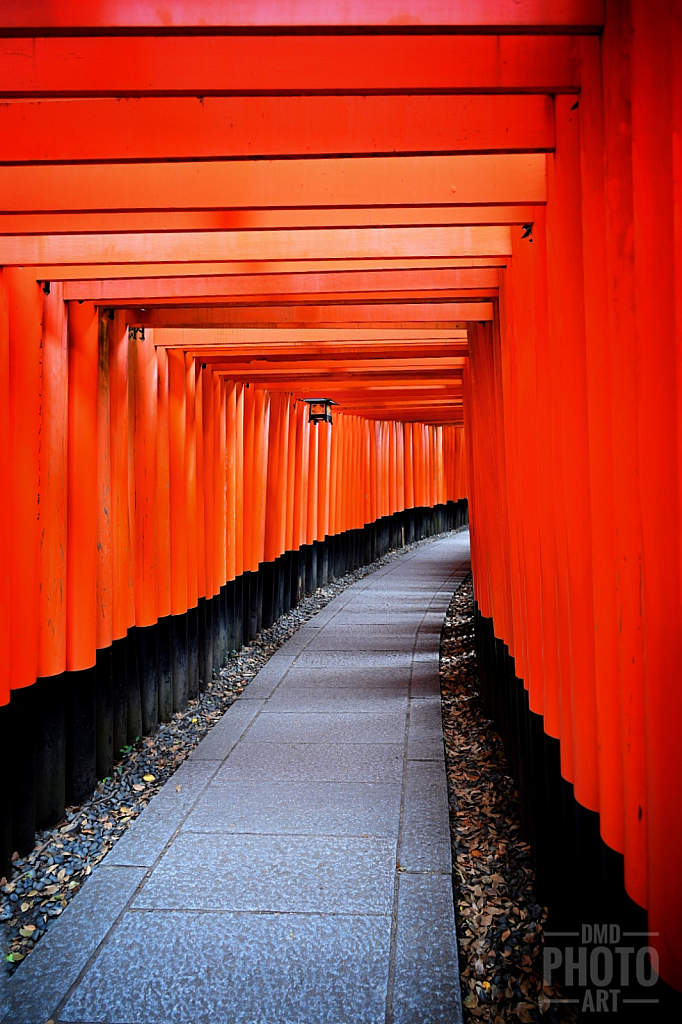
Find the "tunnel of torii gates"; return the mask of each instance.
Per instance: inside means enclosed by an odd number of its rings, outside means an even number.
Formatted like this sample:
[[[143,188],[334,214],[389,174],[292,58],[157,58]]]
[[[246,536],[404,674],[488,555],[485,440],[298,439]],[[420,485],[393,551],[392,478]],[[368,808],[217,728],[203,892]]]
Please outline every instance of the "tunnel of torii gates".
[[[0,431],[2,613],[0,617],[1,875],[13,852],[31,848],[35,827],[53,823],[110,770],[114,751],[180,709],[228,654],[313,586],[406,541],[463,523],[470,513],[480,679],[522,793],[541,894],[559,922],[618,921],[649,935],[664,983],[681,990],[682,723],[680,314],[682,86],[682,5],[674,0],[400,0],[175,2],[5,0],[0,7]],[[306,397],[333,399],[333,423],[310,423]]]

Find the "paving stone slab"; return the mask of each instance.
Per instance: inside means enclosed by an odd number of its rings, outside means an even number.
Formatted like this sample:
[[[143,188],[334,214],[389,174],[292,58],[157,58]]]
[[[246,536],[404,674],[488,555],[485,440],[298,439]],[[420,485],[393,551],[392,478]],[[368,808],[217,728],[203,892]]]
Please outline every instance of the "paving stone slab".
[[[332,655],[328,665],[312,665],[307,661],[300,660],[290,670],[287,676],[287,687],[298,688],[309,688],[317,690],[343,688],[357,688],[363,690],[371,690],[375,688],[393,688],[396,693],[406,692],[409,686],[413,664],[411,660],[397,662],[392,658],[388,664],[363,666],[357,663],[352,669],[345,665],[336,665]]]
[[[237,746],[215,774],[215,782],[238,784],[242,781],[263,782],[267,781],[292,782],[326,782],[387,783],[400,784],[402,779],[404,744],[306,743],[286,743],[250,742]]]
[[[410,709],[407,753],[408,759],[426,759],[442,761],[444,757],[441,704],[439,695],[433,698],[424,698],[410,702]]]
[[[341,712],[354,714],[392,712],[407,713],[407,685],[392,687],[368,688],[341,686],[320,688],[304,687],[296,687],[292,685],[278,690],[263,709],[263,715],[279,712],[292,714],[309,713],[337,713]]]
[[[401,874],[399,880],[395,983],[393,998],[393,1024],[458,1024],[462,1019],[458,964],[455,934],[453,895],[451,877],[437,874]]]
[[[219,766],[216,761],[187,761],[173,775],[173,787],[166,786],[158,793],[107,855],[106,866],[123,865],[149,867],[153,865],[217,771]]]
[[[297,836],[205,835],[198,844],[192,833],[178,837],[133,902],[132,909],[167,910],[209,910],[296,913],[367,914],[390,915],[393,907],[396,848],[396,839]]]
[[[10,1009],[2,1024],[41,1024],[54,1016],[53,1012],[75,982],[91,956],[103,941],[145,876],[144,868],[110,867],[101,865],[32,952],[30,957],[17,970],[10,982],[8,992]]]
[[[385,670],[390,668],[411,667],[412,661],[412,651],[387,651],[357,650],[311,651],[309,646],[296,661],[295,667],[299,670],[307,669],[313,671],[323,669],[327,670],[361,672],[368,673],[375,669],[381,669]],[[320,678],[324,678],[324,672],[319,671]]]
[[[147,912],[127,912],[85,978],[81,982],[58,1019],[66,1024],[82,1021],[117,1024],[378,1024],[384,1024],[391,917],[372,916]]]
[[[209,787],[182,826],[182,832],[215,832],[261,834],[338,835],[372,837],[397,836],[401,798],[401,786],[394,784],[306,782],[294,787],[289,783],[242,783],[238,786],[214,783]]]
[[[375,633],[368,630],[359,631],[356,627],[349,627],[330,632],[331,627],[322,631],[307,647],[305,651],[311,653],[320,651],[337,652],[347,652],[350,644],[356,655],[365,652],[406,652],[409,656],[414,648],[415,639],[413,631],[394,631],[392,635],[385,634],[377,629]]]
[[[408,761],[405,770],[404,807],[398,860],[404,870],[415,872],[442,872],[450,877],[452,869],[447,786],[444,764],[437,761]]]
[[[277,659],[271,658],[250,682],[239,697],[239,701],[250,700],[267,700],[285,677],[295,662],[297,652],[293,652],[285,658]]]
[[[277,711],[261,715],[251,728],[249,735],[252,742],[288,741],[298,743],[304,742],[399,743],[404,740],[406,714],[402,708],[383,711],[367,712],[361,715],[347,712],[327,713],[312,712],[304,714],[293,715]]]
[[[356,632],[360,629],[378,630],[390,627],[405,634],[410,633],[413,637],[423,621],[423,612],[402,612],[396,611],[392,614],[388,611],[369,611],[365,614],[349,613],[345,612],[334,622],[334,626],[343,627],[347,629],[351,629]]]
[[[413,665],[410,692],[411,699],[436,698],[440,698],[440,677],[437,665],[422,661],[415,661]]]
[[[197,746],[190,756],[190,760],[224,760],[239,741],[256,717],[264,704],[263,700],[252,699],[245,701],[237,700]]]

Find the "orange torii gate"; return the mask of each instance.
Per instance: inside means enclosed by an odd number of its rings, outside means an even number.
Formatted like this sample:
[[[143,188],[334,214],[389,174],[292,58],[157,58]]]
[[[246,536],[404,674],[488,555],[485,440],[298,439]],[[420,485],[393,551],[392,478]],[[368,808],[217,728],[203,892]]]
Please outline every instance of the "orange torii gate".
[[[462,517],[450,503],[470,499],[481,677],[524,795],[541,888],[562,931],[596,919],[639,933],[666,984],[682,990],[682,965],[677,942],[682,892],[669,858],[682,844],[679,788],[681,617],[678,334],[679,185],[673,141],[679,130],[678,5],[637,0],[410,0],[406,3],[215,2],[155,3],[6,0],[0,18],[0,282],[0,466],[11,493],[0,532],[0,699],[8,728],[36,759],[35,773],[3,768],[14,797],[3,823],[0,861],[33,843],[33,824],[58,818],[66,794],[84,793],[118,747],[182,705],[229,650],[316,582],[407,537]],[[340,402],[332,423],[309,424],[303,400],[314,393]],[[143,684],[131,695],[120,690],[125,659],[135,657]]]

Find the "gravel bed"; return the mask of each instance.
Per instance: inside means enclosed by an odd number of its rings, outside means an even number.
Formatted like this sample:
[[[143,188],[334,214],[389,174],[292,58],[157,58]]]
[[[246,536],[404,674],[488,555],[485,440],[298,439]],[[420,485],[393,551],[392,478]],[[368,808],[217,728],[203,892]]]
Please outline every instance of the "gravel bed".
[[[0,878],[0,920],[3,972],[11,974],[64,910],[98,864],[144,808],[269,659],[304,623],[352,584],[405,553],[436,538],[428,538],[392,552],[320,588],[238,652],[231,653],[228,662],[200,697],[162,726],[153,737],[142,737],[136,744],[122,749],[112,777],[102,780],[91,797],[80,805],[67,808],[65,819],[51,829],[36,833],[36,846],[26,857],[14,857],[11,878]]]
[[[559,987],[543,985],[542,962],[546,908],[540,904],[534,889],[534,877],[529,848],[522,834],[519,796],[508,770],[502,742],[492,722],[485,715],[478,682],[474,636],[473,586],[470,576],[454,594],[441,635],[440,662],[443,720],[449,793],[454,892],[459,944],[460,971],[465,1022],[486,1021],[492,1024],[576,1021],[575,1015],[568,1005],[549,1002],[561,998]]]

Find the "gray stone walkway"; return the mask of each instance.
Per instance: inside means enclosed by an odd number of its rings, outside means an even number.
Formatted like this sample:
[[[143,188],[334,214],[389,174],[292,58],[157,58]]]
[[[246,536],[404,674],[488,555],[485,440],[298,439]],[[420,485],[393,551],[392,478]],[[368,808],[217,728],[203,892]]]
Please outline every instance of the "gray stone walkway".
[[[446,1024],[461,1022],[438,668],[440,631],[451,594],[468,570],[469,537],[463,532],[413,550],[346,590],[296,633],[274,656],[123,837],[11,980],[6,1024],[44,1024],[47,1020],[75,1024]]]

